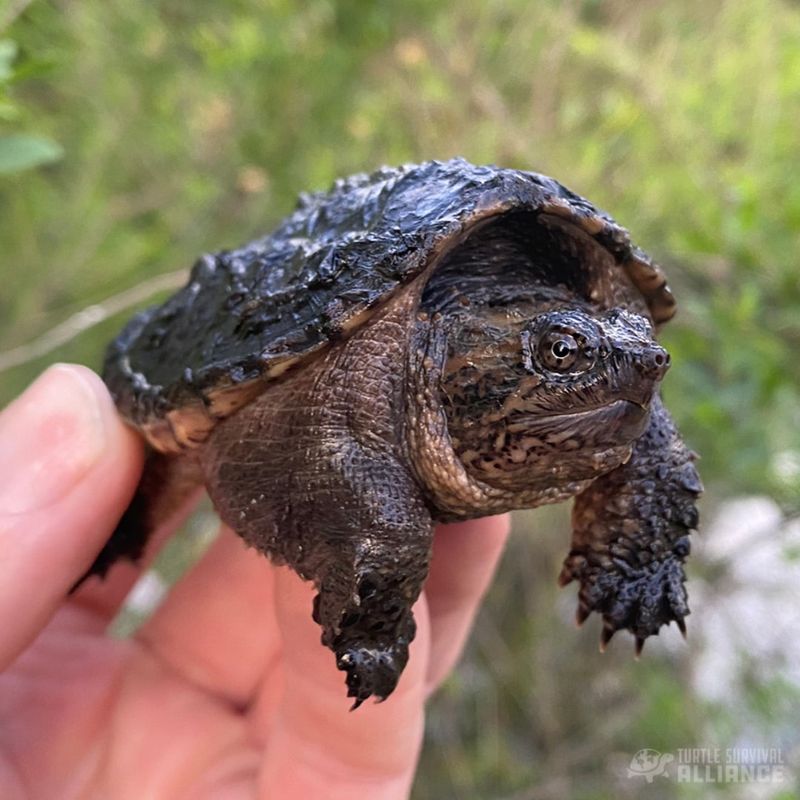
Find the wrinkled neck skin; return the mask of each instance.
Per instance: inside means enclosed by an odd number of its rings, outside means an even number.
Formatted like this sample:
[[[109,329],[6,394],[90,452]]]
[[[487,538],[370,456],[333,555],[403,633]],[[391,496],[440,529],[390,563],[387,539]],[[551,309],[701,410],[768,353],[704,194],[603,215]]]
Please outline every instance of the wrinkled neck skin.
[[[582,491],[594,480],[629,460],[632,446],[647,426],[651,401],[669,358],[653,340],[649,324],[643,317],[618,309],[602,311],[556,287],[532,287],[528,280],[516,288],[511,282],[467,295],[452,291],[423,299],[410,352],[409,371],[418,391],[410,393],[409,444],[415,470],[444,519],[455,519],[562,501]],[[564,361],[556,355],[574,346]]]

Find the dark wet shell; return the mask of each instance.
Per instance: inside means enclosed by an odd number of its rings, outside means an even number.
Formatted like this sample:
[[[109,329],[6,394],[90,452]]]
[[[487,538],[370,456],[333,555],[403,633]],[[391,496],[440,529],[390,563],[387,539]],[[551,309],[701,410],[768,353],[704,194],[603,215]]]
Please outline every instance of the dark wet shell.
[[[479,167],[457,159],[388,169],[337,181],[330,191],[302,196],[297,209],[271,234],[235,250],[204,256],[193,267],[189,283],[161,306],[147,310],[133,319],[108,349],[104,376],[123,414],[144,429],[153,444],[166,450],[201,442],[216,422],[247,403],[262,390],[265,382],[325,344],[350,332],[368,318],[370,310],[389,298],[397,288],[419,275],[437,254],[460,239],[478,220],[515,211],[532,212],[556,227],[564,220],[577,237],[589,235],[609,251],[620,268],[619,282],[639,289],[656,324],[665,322],[674,314],[674,301],[661,270],[629,240],[628,233],[603,212],[547,176],[489,166]],[[592,290],[592,300],[609,289],[604,286]]]

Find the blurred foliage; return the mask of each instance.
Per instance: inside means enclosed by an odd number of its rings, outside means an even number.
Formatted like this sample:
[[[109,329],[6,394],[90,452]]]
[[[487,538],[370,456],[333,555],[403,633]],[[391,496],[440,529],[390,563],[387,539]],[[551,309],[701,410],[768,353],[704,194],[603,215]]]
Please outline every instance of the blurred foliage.
[[[800,6],[787,0],[627,1],[614,0],[363,3],[356,0],[248,0],[129,3],[122,0],[37,0],[22,10],[0,44],[0,135],[31,131],[64,147],[60,162],[0,178],[0,350],[24,343],[85,306],[160,273],[190,264],[199,252],[235,245],[264,232],[291,208],[298,191],[326,186],[337,176],[382,164],[457,156],[548,173],[607,209],[667,268],[680,304],[679,316],[663,332],[675,364],[664,386],[667,400],[692,446],[701,453],[709,507],[728,494],[766,492],[794,510],[800,507],[800,224]],[[609,754],[706,743],[725,726],[690,698],[677,662],[655,659],[644,669],[613,653],[597,658],[593,632],[566,633],[559,605],[573,600],[552,590],[568,528],[562,513],[538,512],[533,524],[554,534],[515,540],[463,667],[434,704],[417,797],[593,798],[626,797],[637,787],[612,784]],[[99,365],[103,346],[124,320],[118,315],[58,350],[54,357]],[[0,404],[13,397],[51,358],[35,361],[0,374]],[[651,797],[668,797],[679,788],[666,782],[647,787]]]
[[[17,45],[13,40],[0,38],[0,175],[20,171],[57,160],[61,157],[62,151],[59,145],[52,140],[45,137],[23,133],[6,133],[5,128],[10,123],[17,122],[24,114],[14,101],[11,89],[12,84],[30,74],[36,69],[36,62],[29,62],[25,69],[16,69],[14,64],[18,51]],[[7,18],[9,24],[17,14],[12,9]],[[2,34],[3,20],[0,16],[0,37]]]

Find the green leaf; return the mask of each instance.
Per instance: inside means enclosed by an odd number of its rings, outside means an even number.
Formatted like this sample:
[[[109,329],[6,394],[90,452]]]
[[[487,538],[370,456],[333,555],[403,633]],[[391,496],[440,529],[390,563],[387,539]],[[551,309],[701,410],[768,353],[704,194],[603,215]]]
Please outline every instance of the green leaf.
[[[64,152],[61,146],[52,140],[44,137],[24,134],[0,136],[0,174],[7,174],[27,169],[55,161],[61,158]]]

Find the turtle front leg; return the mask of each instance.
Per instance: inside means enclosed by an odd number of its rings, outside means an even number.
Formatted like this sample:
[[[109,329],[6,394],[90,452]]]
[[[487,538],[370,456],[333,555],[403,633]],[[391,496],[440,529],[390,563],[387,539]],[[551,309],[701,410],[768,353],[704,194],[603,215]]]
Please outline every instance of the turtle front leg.
[[[352,445],[347,459],[349,476],[319,530],[313,572],[319,591],[314,603],[313,617],[322,628],[322,642],[334,652],[338,668],[346,673],[348,696],[354,698],[354,709],[371,696],[383,700],[394,690],[408,660],[410,644],[417,632],[412,608],[419,596],[428,573],[432,545],[433,523],[416,487],[405,470],[390,457],[378,458]],[[295,565],[303,575],[308,563]]]
[[[698,524],[696,501],[704,489],[694,463],[696,455],[685,446],[659,397],[654,397],[648,428],[634,445],[632,455],[628,462],[598,479],[576,498],[573,513],[573,537],[571,550],[564,563],[559,582],[562,586],[574,580],[580,581],[578,619],[579,625],[595,610],[603,616],[601,651],[617,630],[628,629],[635,635],[637,656],[647,637],[658,633],[660,627],[673,621],[685,632],[684,617],[689,614],[683,565],[690,551],[689,535]]]
[[[394,690],[408,660],[410,644],[416,634],[416,624],[412,612],[428,570],[432,538],[432,525],[421,520],[413,528],[385,516],[365,531],[366,545],[361,547],[330,548],[314,606],[314,619],[322,628],[322,642],[334,652],[338,668],[346,673],[348,696],[354,698],[354,709],[372,695],[382,701]]]
[[[212,437],[206,461],[208,489],[222,518],[244,539],[276,563],[289,565],[304,579],[313,581],[319,592],[314,602],[313,617],[322,629],[322,642],[335,653],[337,667],[346,673],[348,693],[357,706],[371,696],[384,700],[394,689],[407,662],[416,627],[412,611],[428,572],[434,526],[424,499],[410,472],[379,437],[358,442],[348,429],[321,427],[315,418],[309,425],[307,407],[298,401],[281,413],[275,412],[276,392],[222,423]],[[331,405],[319,408],[329,413]]]

